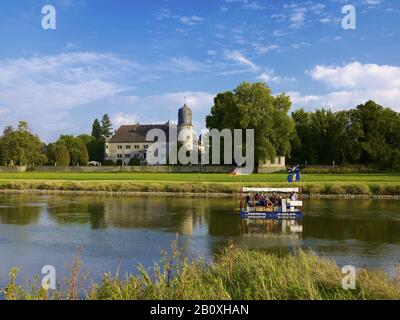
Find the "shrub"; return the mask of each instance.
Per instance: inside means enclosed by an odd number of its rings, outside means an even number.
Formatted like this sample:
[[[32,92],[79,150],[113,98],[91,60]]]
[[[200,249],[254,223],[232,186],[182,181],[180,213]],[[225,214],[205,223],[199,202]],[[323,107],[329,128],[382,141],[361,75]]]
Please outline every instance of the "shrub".
[[[120,159],[118,159],[115,164],[115,166],[122,166],[123,164],[122,160]]]
[[[134,157],[132,158],[131,158],[128,165],[131,166],[140,166],[141,164],[141,162],[139,158],[135,157]]]
[[[114,166],[114,161],[109,159],[108,159],[104,161],[102,165],[105,166]]]

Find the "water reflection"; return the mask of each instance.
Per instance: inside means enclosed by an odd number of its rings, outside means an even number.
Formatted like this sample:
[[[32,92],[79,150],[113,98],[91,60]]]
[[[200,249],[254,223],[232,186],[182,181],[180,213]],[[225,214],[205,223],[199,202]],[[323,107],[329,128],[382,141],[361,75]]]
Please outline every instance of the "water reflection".
[[[304,205],[305,216],[303,220],[242,220],[235,211],[238,204],[236,199],[177,198],[169,197],[64,196],[10,195],[2,194],[0,200],[0,267],[6,269],[15,265],[23,267],[42,263],[42,257],[49,257],[61,264],[67,260],[66,255],[73,256],[78,245],[84,248],[82,259],[89,261],[90,267],[102,272],[108,271],[121,259],[127,260],[125,268],[131,270],[134,261],[150,263],[158,259],[160,250],[168,248],[176,233],[181,234],[179,243],[183,254],[190,256],[213,255],[224,245],[231,242],[262,250],[285,253],[301,248],[310,248],[319,253],[329,255],[344,263],[380,266],[394,265],[400,258],[400,201],[390,200],[305,200]]]
[[[13,195],[7,196],[2,195],[0,198],[0,224],[8,224],[25,225],[34,224],[38,223],[40,217],[42,205],[39,203],[31,202],[32,198],[30,196],[26,195],[17,196]]]

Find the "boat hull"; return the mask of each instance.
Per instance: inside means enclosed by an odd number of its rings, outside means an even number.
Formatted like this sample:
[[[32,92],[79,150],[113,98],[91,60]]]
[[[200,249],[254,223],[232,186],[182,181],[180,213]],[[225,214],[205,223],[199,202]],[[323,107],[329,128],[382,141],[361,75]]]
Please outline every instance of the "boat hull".
[[[304,215],[303,212],[298,211],[296,212],[253,212],[241,211],[240,214],[242,218],[258,218],[263,219],[261,218],[268,219],[302,219]]]

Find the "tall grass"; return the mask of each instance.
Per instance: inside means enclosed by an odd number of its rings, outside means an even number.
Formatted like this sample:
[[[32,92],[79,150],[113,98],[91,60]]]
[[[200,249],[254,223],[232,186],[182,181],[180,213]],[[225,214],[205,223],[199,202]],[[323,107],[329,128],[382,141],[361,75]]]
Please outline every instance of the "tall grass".
[[[356,290],[346,290],[342,288],[342,281],[343,275],[340,268],[331,260],[318,257],[314,253],[300,251],[297,255],[281,257],[275,255],[229,246],[211,262],[207,263],[204,258],[198,258],[193,260],[181,259],[175,247],[170,255],[164,255],[161,260],[150,269],[140,266],[137,274],[127,274],[123,275],[106,273],[99,283],[93,283],[81,298],[93,300],[142,300],[153,299],[158,300],[227,299],[248,300],[252,299],[263,300],[277,300],[298,299],[327,300],[400,299],[400,287],[398,282],[390,280],[384,272],[372,272],[365,269],[357,271]],[[72,273],[73,280],[68,280],[64,290],[58,289],[53,295],[41,289],[24,290],[15,284],[16,271],[11,272],[10,283],[4,291],[6,299],[77,299],[77,289],[76,285],[79,274]],[[75,284],[69,287],[70,282]]]

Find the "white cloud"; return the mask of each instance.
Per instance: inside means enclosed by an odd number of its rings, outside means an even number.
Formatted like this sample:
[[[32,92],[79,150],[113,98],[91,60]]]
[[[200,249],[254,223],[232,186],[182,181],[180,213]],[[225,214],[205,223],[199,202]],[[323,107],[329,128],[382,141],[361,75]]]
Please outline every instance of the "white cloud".
[[[102,54],[86,52],[62,54],[52,56],[36,56],[28,58],[0,60],[0,105],[9,112],[2,114],[0,125],[2,127],[20,120],[26,120],[32,123],[32,128],[46,139],[56,133],[60,133],[67,128],[69,132],[77,126],[73,123],[67,123],[67,119],[71,111],[87,105],[119,94],[128,88],[120,83],[126,83],[123,72],[137,72],[141,69],[135,63],[112,54]]]
[[[118,113],[111,115],[111,120],[114,127],[116,129],[122,125],[129,125],[136,124],[139,120],[140,117],[136,114]]]
[[[265,8],[265,7],[258,2],[256,1],[253,1],[249,2],[245,4],[244,3],[244,8],[248,9],[257,10],[261,10]]]
[[[358,62],[353,62],[341,67],[333,66],[316,65],[312,70],[307,72],[315,80],[321,81],[334,88],[369,89],[384,88],[400,88],[400,67],[386,65],[368,64],[362,64]]]
[[[174,57],[176,58],[171,58],[167,61],[161,64],[161,68],[168,71],[172,72],[183,73],[189,73],[203,71],[207,70],[207,65],[201,62],[196,61],[191,59],[187,57]]]
[[[187,25],[191,26],[196,25],[199,23],[204,21],[204,18],[194,15],[190,16],[183,16],[179,19],[181,23]]]
[[[235,62],[241,65],[247,66],[254,70],[257,70],[258,68],[255,64],[244,56],[244,54],[239,51],[232,51],[226,50],[225,53],[225,55],[227,59]]]
[[[255,44],[253,45],[255,49],[257,54],[262,55],[267,53],[271,51],[278,50],[279,50],[280,47],[277,45],[267,45]]]
[[[362,3],[362,4],[367,6],[371,8],[376,8],[374,7],[378,6],[383,3],[383,0],[363,0]]]
[[[285,11],[289,12],[289,19],[290,27],[293,29],[297,29],[304,25],[306,21],[306,16],[308,9],[295,3],[290,3],[292,4],[284,4],[283,8],[284,8]]]
[[[261,73],[257,78],[257,79],[267,83],[271,83],[271,82],[275,83],[288,82],[292,81],[296,81],[297,80],[293,77],[285,77],[277,76],[274,71],[274,70],[270,69],[272,70],[267,70]]]
[[[317,65],[312,70],[307,72],[314,80],[325,83],[332,91],[322,95],[303,95],[297,91],[287,93],[291,96],[296,107],[314,108],[317,107],[328,107],[335,110],[352,108],[359,104],[364,103],[369,100],[373,100],[383,106],[392,108],[397,111],[400,111],[400,67],[386,65],[368,64],[363,64],[358,62],[354,62],[343,66],[325,66]]]
[[[159,20],[166,19],[173,19],[178,21],[183,24],[188,26],[192,26],[196,25],[205,21],[205,18],[195,15],[179,15],[172,12],[171,10],[164,8],[159,10],[156,14],[156,18]]]
[[[292,99],[295,108],[302,107],[309,109],[320,108],[320,107],[329,108],[335,110],[348,109],[353,108],[360,104],[364,103],[369,100],[373,100],[377,103],[400,112],[400,106],[398,102],[400,99],[400,89],[394,88],[395,89],[379,90],[356,90],[352,91],[348,90],[336,91],[323,95],[303,95],[298,92],[286,92]]]

